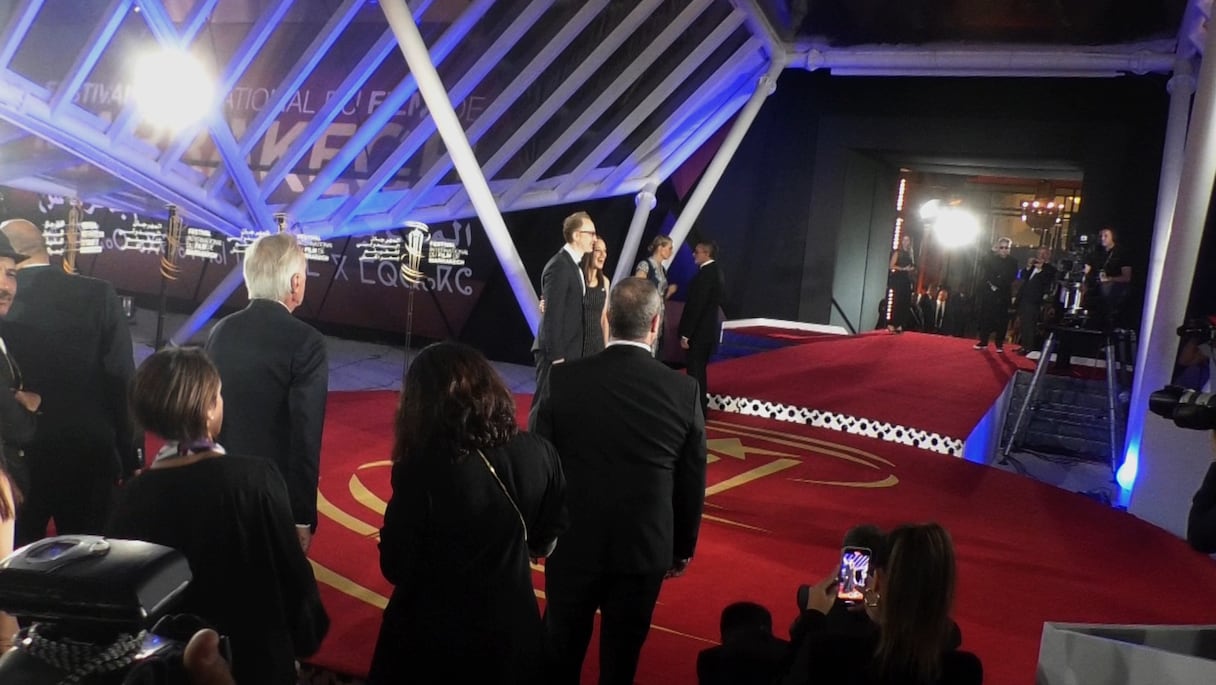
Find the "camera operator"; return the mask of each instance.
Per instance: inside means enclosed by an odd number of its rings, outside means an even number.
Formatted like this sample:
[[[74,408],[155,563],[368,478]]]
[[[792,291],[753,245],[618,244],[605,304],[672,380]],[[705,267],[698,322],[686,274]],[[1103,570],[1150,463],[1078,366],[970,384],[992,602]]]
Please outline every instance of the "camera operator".
[[[1085,267],[1087,292],[1086,307],[1094,314],[1094,319],[1101,324],[1104,330],[1110,330],[1119,326],[1122,313],[1129,293],[1132,276],[1132,269],[1129,258],[1125,251],[1117,245],[1117,235],[1113,227],[1107,226],[1099,231],[1099,240],[1102,249],[1095,252]]]
[[[1194,496],[1188,517],[1187,534],[1187,541],[1195,550],[1209,554],[1216,553],[1216,430],[1212,431],[1214,461],[1210,466],[1202,484]]]

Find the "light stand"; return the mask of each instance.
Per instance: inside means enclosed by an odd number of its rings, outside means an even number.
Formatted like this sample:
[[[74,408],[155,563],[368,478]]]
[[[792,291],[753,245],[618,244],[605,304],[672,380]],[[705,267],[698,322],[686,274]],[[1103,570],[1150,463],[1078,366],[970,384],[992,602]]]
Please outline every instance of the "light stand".
[[[158,305],[156,334],[154,344],[154,350],[161,350],[164,344],[164,323],[166,311],[167,295],[167,288],[169,281],[176,280],[181,268],[177,264],[178,253],[181,240],[183,224],[175,205],[171,204],[168,207],[168,219],[162,244],[163,250],[160,261],[160,268],[161,278]]]
[[[407,233],[401,260],[400,273],[403,281],[409,285],[402,374],[402,390],[405,386],[405,376],[409,368],[411,350],[414,304],[417,286],[424,280],[425,276],[420,267],[423,259],[423,246],[429,236],[429,226],[421,222],[407,221],[406,228],[412,229]]]
[[[62,266],[65,272],[71,274],[77,273],[76,263],[80,245],[81,227],[81,212],[79,199],[72,199],[65,227],[65,242]]]

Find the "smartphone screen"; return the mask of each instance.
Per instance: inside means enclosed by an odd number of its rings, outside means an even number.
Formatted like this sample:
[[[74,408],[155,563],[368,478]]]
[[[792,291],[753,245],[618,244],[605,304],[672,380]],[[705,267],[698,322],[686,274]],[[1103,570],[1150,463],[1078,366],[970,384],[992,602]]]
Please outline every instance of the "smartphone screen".
[[[838,579],[837,598],[851,603],[864,601],[864,591],[868,583],[871,550],[863,547],[845,547],[842,551]]]

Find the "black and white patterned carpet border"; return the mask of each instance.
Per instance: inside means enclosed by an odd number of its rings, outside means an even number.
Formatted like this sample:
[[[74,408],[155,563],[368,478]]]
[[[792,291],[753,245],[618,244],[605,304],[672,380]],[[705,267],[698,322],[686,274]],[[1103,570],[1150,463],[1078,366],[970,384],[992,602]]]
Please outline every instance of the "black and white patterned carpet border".
[[[873,438],[957,457],[963,457],[964,440],[958,439],[919,429],[862,417],[791,405],[775,403],[762,400],[717,394],[709,394],[709,408],[732,413],[812,426]]]

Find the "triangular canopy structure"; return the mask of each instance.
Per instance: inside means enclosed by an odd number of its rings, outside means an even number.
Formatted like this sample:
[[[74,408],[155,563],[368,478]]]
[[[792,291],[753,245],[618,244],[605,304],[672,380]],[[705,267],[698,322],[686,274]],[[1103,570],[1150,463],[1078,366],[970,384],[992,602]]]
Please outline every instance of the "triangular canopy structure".
[[[156,215],[172,202],[196,222],[228,233],[270,227],[276,211],[312,235],[335,236],[398,227],[406,218],[434,222],[473,215],[472,206],[377,1],[357,0],[17,0],[0,7],[0,184]],[[830,70],[834,74],[1041,76],[1096,76],[1169,71],[1178,56],[1195,53],[1210,2],[1123,3],[1106,0],[953,3],[953,10],[929,9],[927,3],[784,0],[412,0],[411,10],[501,212],[634,193],[663,180],[745,105],[765,74],[787,67]],[[130,65],[135,55],[156,45],[183,46],[212,67],[218,82],[217,112],[198,127],[170,136],[143,125],[130,96]]]

